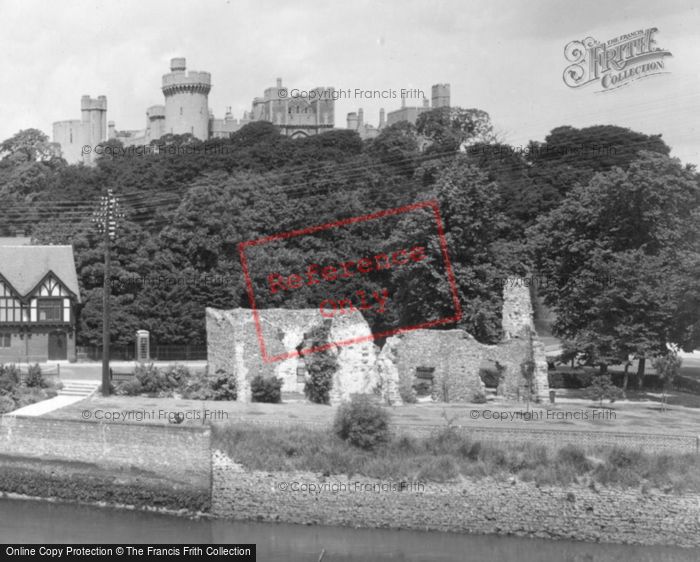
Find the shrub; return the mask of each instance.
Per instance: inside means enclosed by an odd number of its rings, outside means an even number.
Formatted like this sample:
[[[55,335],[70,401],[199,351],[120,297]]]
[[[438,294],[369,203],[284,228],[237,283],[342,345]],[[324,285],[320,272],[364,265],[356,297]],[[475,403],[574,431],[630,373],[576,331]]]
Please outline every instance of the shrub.
[[[592,466],[591,461],[590,463],[582,449],[574,445],[566,445],[557,452],[557,461],[564,464],[567,464],[575,468],[578,473],[582,473],[588,471]]]
[[[389,414],[384,408],[365,395],[354,395],[350,402],[342,404],[337,411],[334,423],[334,432],[342,439],[359,448],[371,450],[388,442],[390,436],[389,425]]]
[[[141,384],[143,393],[152,394],[157,394],[164,392],[170,391],[174,388],[165,374],[151,363],[148,365],[138,365],[133,372],[136,379]]]
[[[307,398],[314,403],[328,404],[330,399],[330,391],[332,387],[333,376],[338,367],[337,358],[331,349],[303,355],[308,374],[305,384],[304,391]],[[316,327],[306,334],[302,346],[307,347],[317,347],[329,343],[330,326],[325,324]]]
[[[627,449],[622,449],[615,447],[610,453],[607,460],[610,465],[614,467],[623,469],[638,466],[642,456],[641,452]]]
[[[192,377],[190,370],[184,365],[169,365],[163,372],[164,375],[168,382],[169,388],[183,388]]]
[[[555,389],[563,388],[566,389],[579,389],[589,387],[594,376],[591,373],[582,371],[583,372],[561,372],[553,371],[548,373],[548,377],[549,387]]]
[[[236,400],[237,396],[236,380],[234,375],[226,372],[222,370],[218,370],[213,378],[209,381],[212,395],[211,399],[220,401],[229,400]]]
[[[209,400],[213,398],[214,393],[211,387],[211,382],[206,371],[203,373],[199,372],[192,375],[190,377],[181,388],[182,397],[186,399],[201,400]]]
[[[25,383],[27,387],[44,388],[48,386],[42,375],[41,367],[37,364],[33,364],[28,369],[28,373],[26,378]]]
[[[283,382],[281,378],[275,377],[264,377],[261,375],[257,375],[251,382],[252,401],[256,402],[277,403],[281,402],[281,389]]]
[[[134,378],[132,380],[126,381],[118,385],[115,389],[115,394],[119,395],[136,396],[140,395],[144,392],[143,387],[141,383],[138,379]]]
[[[0,415],[10,412],[16,409],[15,401],[9,396],[0,395]]]
[[[444,455],[430,458],[421,468],[417,476],[417,480],[421,481],[426,480],[437,482],[445,482],[454,480],[459,476],[460,472],[459,467],[454,458],[448,455]]]
[[[487,398],[485,393],[481,390],[476,390],[472,395],[471,402],[473,403],[480,404],[485,403],[487,402]]]
[[[610,375],[606,374],[596,376],[591,385],[587,389],[587,393],[589,397],[595,400],[598,400],[601,406],[604,399],[608,399],[611,403],[621,396],[621,390],[617,387],[613,385]]]
[[[0,365],[0,394],[10,394],[20,386],[21,378],[20,370],[13,364],[7,365]]]

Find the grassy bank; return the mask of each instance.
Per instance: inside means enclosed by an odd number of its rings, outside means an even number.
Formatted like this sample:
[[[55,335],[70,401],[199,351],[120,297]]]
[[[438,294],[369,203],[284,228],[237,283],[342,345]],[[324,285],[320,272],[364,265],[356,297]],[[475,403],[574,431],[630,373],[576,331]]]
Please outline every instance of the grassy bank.
[[[473,441],[449,427],[437,429],[432,436],[424,438],[402,435],[395,436],[384,446],[372,452],[353,447],[332,434],[330,430],[305,428],[259,427],[231,423],[213,425],[212,447],[220,449],[247,469],[271,471],[309,471],[330,474],[360,475],[383,479],[443,482],[459,480],[462,476],[473,478],[492,477],[506,479],[514,476],[523,481],[533,481],[540,485],[565,485],[571,483],[640,487],[642,491],[655,488],[668,492],[700,492],[700,464],[696,455],[651,455],[639,451],[615,448],[602,448],[593,455],[587,455],[576,446],[567,446],[555,451],[530,443],[515,445],[496,445]]]

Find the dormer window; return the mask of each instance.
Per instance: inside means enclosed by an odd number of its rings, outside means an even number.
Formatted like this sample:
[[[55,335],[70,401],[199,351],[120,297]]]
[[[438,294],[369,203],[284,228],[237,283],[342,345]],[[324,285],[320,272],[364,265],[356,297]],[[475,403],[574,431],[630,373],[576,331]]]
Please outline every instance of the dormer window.
[[[39,322],[52,321],[62,322],[63,318],[63,306],[62,299],[49,298],[47,299],[37,299],[37,317]]]

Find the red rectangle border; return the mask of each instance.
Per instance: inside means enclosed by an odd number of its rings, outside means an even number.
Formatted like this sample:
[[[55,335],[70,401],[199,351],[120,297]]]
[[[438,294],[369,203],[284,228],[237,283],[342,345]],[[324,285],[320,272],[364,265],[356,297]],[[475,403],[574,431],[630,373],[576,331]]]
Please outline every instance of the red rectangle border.
[[[242,242],[238,244],[239,255],[246,283],[246,287],[262,357],[265,364],[323,351],[338,346],[346,346],[379,338],[383,338],[415,330],[430,328],[459,321],[462,316],[462,308],[459,299],[455,277],[449,257],[443,223],[440,215],[438,200],[428,200],[356,217],[340,220],[319,225],[277,234]],[[245,251],[249,247],[258,246],[271,242],[296,237],[334,228],[368,221],[409,212],[420,208],[431,208],[435,218],[442,256],[444,261],[452,299],[455,311],[455,315],[406,327],[398,328],[338,342],[330,342],[324,345],[271,356],[267,354],[261,325],[259,312],[255,302],[254,290]]]

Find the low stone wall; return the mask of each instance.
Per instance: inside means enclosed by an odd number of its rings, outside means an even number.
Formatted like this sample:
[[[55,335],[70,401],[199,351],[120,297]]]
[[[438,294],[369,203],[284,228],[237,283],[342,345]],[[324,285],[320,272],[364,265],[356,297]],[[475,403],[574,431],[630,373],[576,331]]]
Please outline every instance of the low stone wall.
[[[25,417],[6,415],[0,417],[0,455],[28,458],[89,463],[107,469],[119,468],[143,470],[167,480],[179,482],[198,489],[208,489],[211,481],[210,427],[184,427],[123,423],[103,423],[42,417]]]
[[[483,533],[647,545],[668,545],[700,547],[700,495],[682,497],[658,494],[643,495],[637,491],[607,488],[597,491],[578,485],[565,488],[538,487],[530,483],[502,483],[486,480],[442,484],[425,482],[422,487],[409,482],[402,492],[386,490],[390,483],[361,477],[346,478],[301,472],[272,473],[256,471],[246,472],[218,450],[214,455],[213,471],[212,514],[233,519],[378,528],[396,528],[473,533]]]

